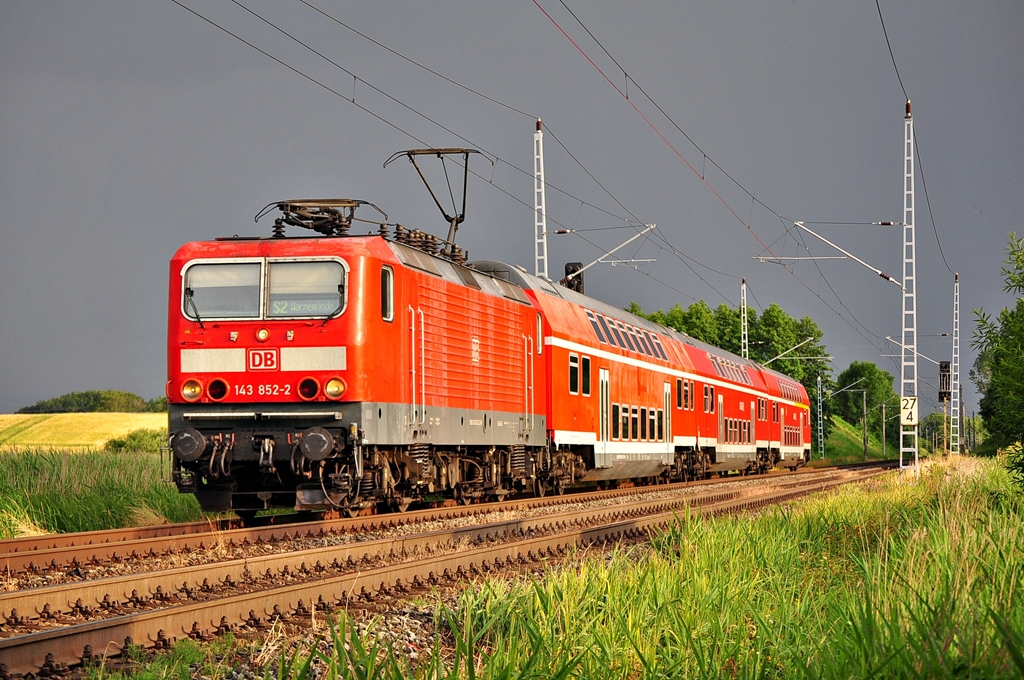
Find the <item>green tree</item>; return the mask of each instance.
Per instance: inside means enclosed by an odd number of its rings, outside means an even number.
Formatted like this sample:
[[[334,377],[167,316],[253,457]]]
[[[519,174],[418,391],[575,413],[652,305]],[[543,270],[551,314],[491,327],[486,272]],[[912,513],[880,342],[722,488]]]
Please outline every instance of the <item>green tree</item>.
[[[855,361],[836,378],[836,393],[830,400],[836,413],[851,424],[860,424],[863,418],[864,398],[866,396],[868,432],[880,437],[882,432],[882,403],[886,403],[886,417],[892,416],[899,405],[899,398],[893,387],[895,377],[871,362],[861,362]],[[897,422],[890,420],[886,427],[886,439],[895,446],[898,445],[899,434]],[[839,391],[846,388],[851,388],[843,393]],[[867,390],[865,396],[860,390]]]
[[[817,379],[821,375],[824,393],[829,394],[834,387],[827,349],[823,343],[823,332],[808,315],[797,321],[777,304],[773,303],[759,316],[754,309],[748,308],[748,332],[750,359],[762,363],[770,361],[769,368],[790,376],[804,386],[811,400],[812,422],[816,421],[817,398]],[[668,312],[658,311],[647,313],[633,301],[627,311],[736,354],[741,353],[741,310],[723,304],[713,311],[704,301],[697,301],[684,310],[677,302]],[[822,403],[826,439],[831,426],[832,404],[827,400]],[[775,359],[809,337],[810,341],[782,357]]]
[[[73,392],[48,400],[42,400],[31,406],[27,406],[20,409],[16,413],[50,413],[73,412],[142,412],[146,407],[146,402],[139,396],[134,393],[116,390],[106,390],[100,391],[94,391]]]
[[[1008,464],[1024,484],[1024,452],[1019,445],[1024,439],[1024,375],[1024,300],[1020,296],[1024,291],[1024,238],[1019,238],[1011,231],[1001,272],[1004,279],[1004,291],[1018,296],[1013,307],[1004,308],[995,319],[981,309],[974,310],[977,326],[972,339],[972,346],[980,352],[971,375],[982,394],[979,409],[989,435],[997,447],[1016,446]]]

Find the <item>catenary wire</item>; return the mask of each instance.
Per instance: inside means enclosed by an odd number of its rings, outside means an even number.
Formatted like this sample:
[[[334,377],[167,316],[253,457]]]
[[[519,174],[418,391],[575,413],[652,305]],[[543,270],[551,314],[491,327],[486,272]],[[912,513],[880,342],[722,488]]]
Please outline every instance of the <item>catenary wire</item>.
[[[930,201],[917,135],[915,130],[913,143],[917,154],[917,161],[921,174],[921,180],[931,223],[940,254],[944,264],[949,273],[954,273],[950,267],[944,253],[938,233]],[[905,87],[897,65],[885,25],[880,6],[880,1],[876,0],[876,7],[894,69],[904,95],[909,103],[910,98]]]
[[[724,199],[718,194],[701,173],[697,173],[695,169],[656,128],[653,124],[626,95],[566,32],[550,14],[539,4],[538,0],[532,0],[539,10],[554,24],[557,29],[601,75],[631,106],[662,140],[701,180],[716,197],[756,239],[769,254],[775,257],[770,248],[758,237],[749,224],[745,223]],[[790,269],[786,267],[787,271],[805,288],[813,295],[823,302],[829,309],[835,313],[870,343],[869,339],[847,319],[827,302],[806,283]],[[780,219],[784,219],[782,215],[773,210],[748,191],[726,172],[722,170],[724,174],[754,200]],[[699,150],[701,149],[672,120],[634,80],[630,78],[644,94],[673,125],[678,130]],[[599,42],[574,13],[569,10],[574,18],[595,41],[623,73],[628,79],[628,74]],[[854,321],[866,331],[876,337],[880,337],[871,331],[851,313]],[[829,288],[839,301],[846,308],[830,283]],[[819,275],[826,279],[818,267]],[[700,152],[707,158],[707,154],[702,151]],[[561,4],[565,6],[564,0],[560,0]],[[709,159],[717,167],[713,159]]]
[[[329,58],[309,45],[247,7],[237,0],[231,0],[236,5],[350,76],[355,80],[363,83],[375,91],[442,129],[468,144],[478,146],[471,141],[380,89]],[[502,103],[471,88],[464,86],[449,78],[405,56],[360,32],[354,31],[359,35],[435,75],[468,91],[511,110],[528,115],[516,108]],[[548,132],[559,145],[608,196],[637,222],[641,223],[640,219],[610,192],[596,177],[558,138],[549,127]],[[704,268],[721,275],[734,278],[741,277],[724,273],[706,265],[691,257],[670,243],[663,234],[658,234],[659,239],[669,245],[670,251],[679,259],[686,258]],[[576,197],[552,184],[545,182],[547,186],[594,209],[619,219],[625,219]],[[487,151],[495,160],[521,173],[529,175],[528,172],[492,153]],[[352,30],[351,27],[306,2],[302,2],[343,26]],[[687,266],[698,279],[713,289],[714,287],[687,264]],[[531,207],[523,201],[518,201],[527,207]],[[635,225],[623,225],[637,229]],[[553,219],[556,224],[562,225]]]

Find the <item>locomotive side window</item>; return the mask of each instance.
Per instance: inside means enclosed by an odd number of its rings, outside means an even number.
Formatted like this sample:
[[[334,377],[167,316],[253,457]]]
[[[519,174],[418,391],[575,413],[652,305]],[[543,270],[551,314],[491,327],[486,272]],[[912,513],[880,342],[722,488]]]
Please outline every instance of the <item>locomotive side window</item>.
[[[345,301],[345,270],[338,261],[271,261],[269,265],[267,318],[300,317],[331,317],[343,310]]]
[[[579,357],[575,354],[569,354],[569,390],[570,394],[578,394],[579,390]]]
[[[581,357],[582,379],[582,396],[590,396],[591,390],[591,361],[590,357],[585,356]]]
[[[541,314],[536,314],[536,353],[540,356],[543,352],[543,322]]]
[[[260,314],[260,283],[262,266],[260,262],[238,262],[218,264],[195,264],[187,268],[184,279],[184,292],[183,305],[186,316],[196,320],[223,318],[258,318]]]
[[[382,266],[381,271],[381,309],[382,319],[389,322],[394,320],[394,274],[392,268],[388,266]]]
[[[617,441],[620,437],[620,408],[619,404],[612,404],[612,439]]]

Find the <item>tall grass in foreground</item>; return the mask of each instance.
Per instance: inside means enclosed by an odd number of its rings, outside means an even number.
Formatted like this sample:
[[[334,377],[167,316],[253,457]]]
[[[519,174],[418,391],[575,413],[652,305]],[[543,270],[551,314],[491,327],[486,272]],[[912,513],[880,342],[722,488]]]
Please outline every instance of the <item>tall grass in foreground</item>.
[[[0,450],[0,539],[29,533],[85,531],[166,522],[197,521],[202,516],[197,503],[191,495],[180,495],[174,486],[160,481],[160,456],[154,453],[93,451],[79,452],[37,449],[33,450]]]
[[[439,610],[440,641],[415,670],[379,645],[359,641],[344,623],[335,633],[331,651],[281,658],[280,676],[359,678],[789,678],[865,678],[1005,677],[1024,675],[1024,571],[1024,526],[1021,500],[997,462],[965,459],[957,464],[931,466],[917,485],[900,484],[891,477],[870,489],[852,488],[752,517],[685,518],[651,544],[606,555],[579,554],[565,566],[535,579],[493,580],[463,594],[456,611]]]

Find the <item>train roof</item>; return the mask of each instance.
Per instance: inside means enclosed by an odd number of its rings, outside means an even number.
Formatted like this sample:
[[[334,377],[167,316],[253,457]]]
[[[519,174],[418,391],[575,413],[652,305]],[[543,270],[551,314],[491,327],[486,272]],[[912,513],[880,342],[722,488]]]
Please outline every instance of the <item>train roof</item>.
[[[726,350],[692,337],[687,334],[643,318],[617,307],[528,273],[523,267],[492,260],[483,260],[470,263],[470,267],[496,278],[502,278],[525,289],[543,292],[624,322],[662,334],[712,355],[717,355],[747,366],[778,379],[797,382],[792,378],[750,359],[745,359]]]

